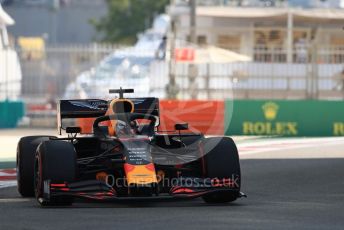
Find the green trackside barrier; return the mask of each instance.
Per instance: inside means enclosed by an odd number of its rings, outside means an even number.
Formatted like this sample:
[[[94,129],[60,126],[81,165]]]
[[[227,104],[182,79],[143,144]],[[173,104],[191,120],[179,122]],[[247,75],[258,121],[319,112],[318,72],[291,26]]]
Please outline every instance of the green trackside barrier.
[[[25,112],[25,107],[23,102],[21,101],[10,101],[6,100],[0,102],[0,128],[14,128],[16,127],[19,120],[24,116]]]
[[[344,136],[344,101],[321,101],[303,100],[299,101],[283,100],[237,100],[231,101],[227,100],[225,106],[225,119],[226,135],[266,135],[289,136]],[[230,103],[233,103],[233,112],[231,120],[231,108]]]

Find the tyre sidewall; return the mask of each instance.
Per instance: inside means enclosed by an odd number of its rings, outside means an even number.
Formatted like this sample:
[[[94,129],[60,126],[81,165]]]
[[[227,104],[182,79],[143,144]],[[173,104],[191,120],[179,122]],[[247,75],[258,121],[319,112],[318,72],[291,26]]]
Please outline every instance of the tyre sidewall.
[[[36,150],[40,143],[43,141],[49,140],[49,138],[53,138],[53,136],[28,136],[20,139],[17,146],[16,164],[17,172],[17,178],[18,192],[24,197],[34,197],[34,178],[33,180],[34,172],[34,166],[35,156]]]
[[[205,154],[204,158],[206,171],[205,173],[207,178],[214,179],[230,179],[234,180],[236,187],[234,192],[230,193],[226,192],[212,193],[203,197],[203,200],[208,203],[220,203],[231,202],[237,199],[240,190],[241,184],[241,174],[239,158],[237,147],[232,139],[228,137],[213,137],[207,138],[202,142],[204,148]]]
[[[35,179],[35,192],[37,201],[43,206],[52,205],[68,205],[72,203],[72,199],[69,197],[51,197],[50,201],[42,201],[43,192],[44,188],[43,185],[44,181],[48,180],[52,183],[66,183],[74,182],[76,178],[77,171],[76,162],[76,153],[73,144],[69,142],[61,141],[46,141],[41,143],[37,149],[35,167],[36,172]]]

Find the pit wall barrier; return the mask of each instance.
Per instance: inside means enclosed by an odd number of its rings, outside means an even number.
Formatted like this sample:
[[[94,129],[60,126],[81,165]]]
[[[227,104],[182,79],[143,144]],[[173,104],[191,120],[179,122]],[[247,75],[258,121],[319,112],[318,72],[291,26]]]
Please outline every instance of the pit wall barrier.
[[[21,101],[10,101],[6,100],[0,102],[0,128],[13,128],[17,127],[18,122],[22,119],[25,113],[25,107],[23,102]]]
[[[190,131],[196,132],[200,132],[209,135],[223,135],[224,131],[224,125],[225,105],[224,101],[210,101],[190,100],[186,101],[168,100],[160,100],[160,114],[161,120],[159,130],[168,130],[173,131],[175,123],[188,123]]]
[[[234,101],[226,100],[225,124],[226,130],[224,135],[266,135],[289,136],[344,136],[344,101],[336,101],[290,100],[235,100]]]
[[[190,130],[194,132],[201,132],[207,135],[258,135],[281,136],[344,136],[344,101],[322,101],[302,100],[298,101],[290,100],[241,100],[209,101],[187,100],[189,101],[165,100],[160,100],[160,113],[161,119],[159,129],[161,131],[173,131],[175,123],[189,123]],[[83,132],[87,133],[92,132],[92,123],[94,119],[79,119],[79,124],[82,128]]]

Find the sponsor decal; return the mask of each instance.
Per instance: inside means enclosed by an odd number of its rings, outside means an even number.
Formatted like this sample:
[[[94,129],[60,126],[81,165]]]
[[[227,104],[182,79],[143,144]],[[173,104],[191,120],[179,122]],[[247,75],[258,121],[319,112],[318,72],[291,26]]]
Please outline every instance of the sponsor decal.
[[[280,106],[274,102],[266,102],[262,107],[262,112],[265,119],[264,121],[259,121],[255,122],[249,121],[244,121],[242,127],[244,135],[283,135],[294,136],[298,135],[298,123],[291,121],[276,121],[279,112]]]
[[[80,100],[76,100],[74,101],[69,101],[72,105],[80,107],[92,109],[97,110],[101,109],[98,107],[103,104],[105,103],[102,101],[97,100],[91,101],[92,100],[84,101]]]
[[[333,135],[336,136],[344,136],[344,122],[334,122],[333,125]]]
[[[96,174],[96,179],[100,181],[107,182],[108,176],[109,175],[105,172],[100,172]]]
[[[268,102],[266,103],[262,106],[263,112],[264,110],[264,115],[266,120],[270,120],[270,121],[275,119],[277,115],[279,107],[276,103],[272,102]]]
[[[135,105],[143,103],[145,100],[146,99],[138,99],[134,98],[136,99],[130,99]]]

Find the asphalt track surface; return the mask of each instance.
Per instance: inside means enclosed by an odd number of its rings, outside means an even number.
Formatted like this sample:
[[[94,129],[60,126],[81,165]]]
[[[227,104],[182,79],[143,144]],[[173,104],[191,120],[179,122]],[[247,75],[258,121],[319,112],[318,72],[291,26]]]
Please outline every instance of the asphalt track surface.
[[[280,155],[279,159],[241,159],[243,181],[242,190],[249,196],[230,204],[222,205],[207,205],[200,199],[190,201],[168,202],[146,202],[101,204],[97,203],[79,203],[67,208],[40,208],[33,199],[24,199],[19,197],[15,187],[0,189],[0,230],[20,229],[24,230],[49,229],[136,229],[313,229],[344,229],[344,158],[298,159],[281,158],[282,152],[285,156],[294,151],[289,149],[272,152],[268,155]],[[300,154],[309,155],[315,154],[321,151],[324,155],[344,150],[344,143],[342,144],[320,147],[316,145],[298,150]]]

